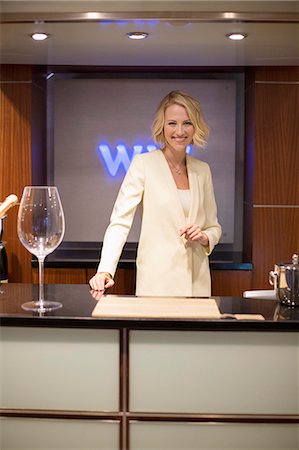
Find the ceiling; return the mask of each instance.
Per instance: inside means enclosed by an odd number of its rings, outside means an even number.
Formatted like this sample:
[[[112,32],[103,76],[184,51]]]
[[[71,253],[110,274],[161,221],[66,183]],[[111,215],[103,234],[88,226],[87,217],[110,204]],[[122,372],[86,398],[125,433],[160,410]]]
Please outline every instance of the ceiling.
[[[49,0],[29,1],[11,1],[0,1],[1,14],[0,45],[1,63],[19,64],[74,65],[101,66],[219,66],[299,65],[299,1],[186,1],[182,0],[142,1],[133,0],[109,1],[53,1]],[[125,34],[132,31],[146,31],[150,37],[141,41],[131,41]],[[239,42],[232,42],[226,38],[226,34],[233,31],[240,31],[248,34],[247,38]],[[35,31],[44,31],[50,34],[50,38],[42,42],[34,42],[29,35]]]

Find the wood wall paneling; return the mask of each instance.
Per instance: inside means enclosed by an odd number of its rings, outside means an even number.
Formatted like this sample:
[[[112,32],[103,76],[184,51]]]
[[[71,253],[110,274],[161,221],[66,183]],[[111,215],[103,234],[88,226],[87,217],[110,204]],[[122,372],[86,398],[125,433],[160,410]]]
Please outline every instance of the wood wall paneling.
[[[298,180],[299,158],[299,86],[295,84],[256,84],[256,95],[255,154],[254,177],[254,203],[258,205],[299,205],[299,184]]]
[[[254,135],[254,148],[252,156],[254,160],[254,193],[252,209],[252,237],[253,289],[269,289],[268,276],[275,263],[290,261],[293,253],[299,253],[299,229],[298,225],[299,213],[299,186],[298,179],[299,157],[299,83],[299,67],[286,68],[271,68],[255,68],[254,98],[255,97],[253,121],[251,125]]]
[[[108,291],[111,293],[115,294],[134,295],[135,293],[135,276],[136,274],[135,269],[119,269],[117,272],[115,279],[115,285]]]
[[[32,66],[30,65],[21,65],[5,64],[1,64],[0,67],[0,82],[5,81],[22,82],[26,82],[26,81],[31,83],[32,77]]]
[[[45,284],[83,284],[87,283],[87,270],[83,268],[81,269],[52,268],[45,268]],[[38,269],[34,268],[32,272],[32,277],[33,283],[38,283]]]
[[[243,270],[211,270],[212,286],[212,295],[217,296],[242,296],[243,292],[251,289],[252,273],[251,271]]]
[[[237,270],[212,270],[211,274],[212,282],[212,295],[242,296],[243,291],[251,289],[251,281],[252,273],[251,271]],[[110,294],[133,295],[135,294],[135,276],[136,274],[134,269],[118,269],[116,273],[115,284],[108,292]],[[94,275],[95,271],[91,269],[87,269],[87,281]]]
[[[291,261],[292,255],[299,252],[299,208],[254,208],[254,232],[253,251],[254,259],[253,286],[257,289],[272,289],[268,281],[269,271],[274,269],[274,263]]]
[[[14,193],[20,198],[25,184],[31,184],[31,104],[32,100],[31,73],[31,68],[28,66],[12,66],[2,65],[0,72],[1,81],[0,102],[0,171],[1,175],[0,186],[0,201],[4,200],[9,194]],[[18,281],[31,282],[31,256],[20,243],[17,234],[17,206],[8,212],[4,225],[3,239],[6,243],[8,262],[9,281]]]
[[[127,269],[119,268],[116,273],[115,278],[115,285],[109,289],[109,294],[130,295],[135,295],[135,279],[136,273],[135,269]],[[88,269],[87,272],[87,283],[91,277],[95,274],[96,270]]]
[[[254,79],[257,81],[271,82],[275,81],[280,82],[298,82],[299,78],[299,66],[295,67],[295,66],[258,66],[248,70],[254,74]]]

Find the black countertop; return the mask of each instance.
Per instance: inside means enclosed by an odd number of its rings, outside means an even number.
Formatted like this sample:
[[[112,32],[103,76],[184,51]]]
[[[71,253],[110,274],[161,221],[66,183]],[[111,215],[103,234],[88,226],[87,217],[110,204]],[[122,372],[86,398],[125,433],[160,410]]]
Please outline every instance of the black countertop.
[[[93,310],[97,302],[91,295],[88,285],[68,284],[45,285],[45,300],[61,301],[63,307],[52,312],[48,312],[41,316],[37,313],[28,312],[22,309],[21,305],[25,302],[38,299],[38,285],[17,283],[0,284],[0,285],[0,325],[5,326],[12,326],[64,328],[103,328],[118,329],[122,328],[141,329],[217,331],[261,331],[290,332],[299,331],[299,308],[290,308],[280,305],[277,301],[253,298],[221,297],[214,297],[221,313],[225,316],[220,319],[200,319],[134,318],[95,318],[91,316]],[[237,314],[261,314],[265,320],[238,320],[232,315]]]

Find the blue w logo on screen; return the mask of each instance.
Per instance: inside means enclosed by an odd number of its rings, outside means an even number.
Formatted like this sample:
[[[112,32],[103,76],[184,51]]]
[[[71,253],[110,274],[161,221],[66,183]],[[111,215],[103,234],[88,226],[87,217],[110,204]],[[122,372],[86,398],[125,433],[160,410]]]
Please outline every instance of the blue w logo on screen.
[[[141,145],[135,145],[132,147],[132,151],[129,151],[125,144],[118,144],[113,152],[108,144],[100,144],[98,147],[99,152],[105,164],[106,169],[111,176],[116,176],[118,172],[122,169],[127,172],[131,162],[135,155],[155,150],[157,148],[154,144],[150,144],[145,146]],[[187,153],[191,153],[191,146],[187,146]]]

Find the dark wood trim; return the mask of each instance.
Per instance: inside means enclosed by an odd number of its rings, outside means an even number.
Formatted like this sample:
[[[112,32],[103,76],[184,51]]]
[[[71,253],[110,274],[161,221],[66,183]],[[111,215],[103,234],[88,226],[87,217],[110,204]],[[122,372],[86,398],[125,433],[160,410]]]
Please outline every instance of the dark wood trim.
[[[124,364],[124,360],[123,356],[124,352],[123,348],[124,346],[123,330],[119,328],[119,411],[123,411],[123,378]]]
[[[127,435],[128,427],[130,421],[156,422],[190,422],[207,423],[211,422],[222,423],[241,423],[272,424],[276,423],[287,424],[299,424],[299,414],[214,414],[192,413],[168,413],[154,412],[150,413],[138,412],[105,412],[85,411],[55,410],[25,409],[4,409],[0,409],[0,417],[30,418],[49,419],[93,420],[108,420],[119,421],[122,428],[126,428],[126,435]],[[126,436],[125,445],[120,448],[124,449],[129,448],[128,437]],[[127,423],[123,423],[122,418],[126,416]]]
[[[165,422],[195,422],[202,423],[206,422],[227,423],[261,423],[265,424],[276,423],[285,423],[294,424],[299,423],[299,414],[206,414],[170,413],[129,413],[128,417],[130,421],[143,421],[150,422],[154,421]]]
[[[126,427],[127,425],[126,440],[125,445],[123,449],[124,450],[130,449],[130,443],[129,439],[130,435],[129,424],[129,414],[130,408],[129,404],[130,394],[130,345],[130,331],[131,330],[127,329],[126,338],[126,405],[125,403],[126,411]]]
[[[121,416],[120,439],[120,449],[125,450],[129,448],[129,426],[128,419],[127,415],[129,410],[128,408],[129,398],[129,332],[127,328],[120,329],[120,361],[119,394],[119,406],[122,416]]]
[[[122,416],[122,412],[112,412],[84,411],[56,410],[27,409],[8,409],[4,408],[0,410],[0,417],[30,418],[47,419],[60,419],[83,420],[111,420],[120,421]]]

